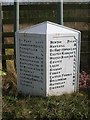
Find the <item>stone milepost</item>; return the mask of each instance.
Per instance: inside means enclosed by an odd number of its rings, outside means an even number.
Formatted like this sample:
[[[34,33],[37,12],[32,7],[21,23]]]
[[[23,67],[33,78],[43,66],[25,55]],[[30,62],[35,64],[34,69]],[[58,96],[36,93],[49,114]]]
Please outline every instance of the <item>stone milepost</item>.
[[[77,53],[76,49],[77,41],[75,38],[71,37],[63,37],[59,36],[57,37],[53,37],[51,41],[49,43],[50,47],[48,48],[50,48],[49,52],[50,64],[49,71],[50,69],[50,85],[49,89],[52,90],[50,89],[54,89],[66,87],[67,84],[65,83],[70,80],[71,77],[72,81],[71,83],[73,87],[75,84],[76,67],[76,55],[77,57],[76,51]]]
[[[78,89],[79,71],[80,51],[80,32],[76,30],[47,21],[42,23],[41,23],[25,29],[16,32],[16,56],[17,76],[17,87],[18,91],[27,94],[38,96],[39,96],[60,95],[64,93],[69,93],[76,92]]]

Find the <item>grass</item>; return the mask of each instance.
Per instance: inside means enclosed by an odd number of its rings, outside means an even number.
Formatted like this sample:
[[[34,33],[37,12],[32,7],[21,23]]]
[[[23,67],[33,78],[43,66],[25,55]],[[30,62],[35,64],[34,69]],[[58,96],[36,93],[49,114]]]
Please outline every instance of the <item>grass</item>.
[[[34,97],[28,96],[16,95],[18,96],[8,95],[4,96],[3,101],[4,106],[3,107],[3,120],[15,120],[16,118],[21,119],[28,120],[26,119],[35,120],[85,120],[85,119],[89,120],[88,115],[88,104],[87,95],[80,93],[73,93],[75,94],[68,95],[66,94],[61,96],[45,97],[47,98],[41,97]]]
[[[33,97],[29,95],[27,96],[23,95],[18,93],[16,87],[16,76],[15,72],[8,71],[6,76],[3,77],[3,112],[2,117],[3,115],[3,120],[17,120],[15,119],[24,120],[90,120],[90,119],[88,116],[88,104],[89,100],[88,98],[88,94],[83,92],[70,94],[65,94],[60,96],[42,97]]]

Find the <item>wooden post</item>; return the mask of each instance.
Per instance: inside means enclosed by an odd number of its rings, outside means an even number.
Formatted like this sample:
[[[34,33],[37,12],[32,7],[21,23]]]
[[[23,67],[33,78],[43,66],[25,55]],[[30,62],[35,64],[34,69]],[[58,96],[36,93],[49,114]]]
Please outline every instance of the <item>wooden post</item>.
[[[3,48],[4,44],[4,36],[2,35],[2,68],[5,72],[6,70],[6,61],[4,57],[3,56],[5,56],[5,48]],[[2,30],[2,34],[4,31],[3,30],[3,22],[1,26]],[[0,19],[3,19],[2,11],[1,9],[1,14],[2,18]]]
[[[59,0],[61,1],[57,2],[57,23],[63,25],[63,0]]]
[[[14,0],[14,46],[15,44],[15,33],[18,29],[19,31],[19,4],[18,0]],[[16,69],[16,54],[15,45],[14,47],[14,57],[15,55],[14,59],[15,57],[14,63]]]
[[[3,48],[4,44],[4,36],[2,35],[2,68],[5,72],[6,70],[6,60],[3,56],[5,56],[5,48]],[[2,25],[2,33],[4,32],[3,29],[3,22]]]
[[[2,56],[1,58],[2,54],[2,21],[1,23],[2,20],[1,13],[2,15],[1,10],[1,2],[0,5],[0,69],[2,69]]]
[[[0,2],[0,70],[2,70],[2,6]],[[2,119],[2,77],[0,75],[0,120]]]

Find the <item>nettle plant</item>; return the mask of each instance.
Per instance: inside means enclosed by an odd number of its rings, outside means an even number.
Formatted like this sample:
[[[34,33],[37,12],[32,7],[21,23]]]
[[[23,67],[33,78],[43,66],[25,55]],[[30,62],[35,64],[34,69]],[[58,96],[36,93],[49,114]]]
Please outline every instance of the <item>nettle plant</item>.
[[[90,74],[86,73],[88,72],[83,71],[80,73],[79,82],[79,87],[82,88],[86,88],[90,87]]]
[[[0,69],[0,76],[2,76],[6,75],[6,73]]]

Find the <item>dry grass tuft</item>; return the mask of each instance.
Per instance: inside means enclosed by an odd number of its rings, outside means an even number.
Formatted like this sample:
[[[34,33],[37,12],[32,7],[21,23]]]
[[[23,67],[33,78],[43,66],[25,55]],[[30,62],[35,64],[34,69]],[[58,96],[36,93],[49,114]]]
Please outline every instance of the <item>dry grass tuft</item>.
[[[16,80],[16,73],[12,71],[7,71],[6,76],[3,76],[2,82],[3,88],[3,94],[7,94],[11,93],[12,94],[16,94],[17,93]]]

